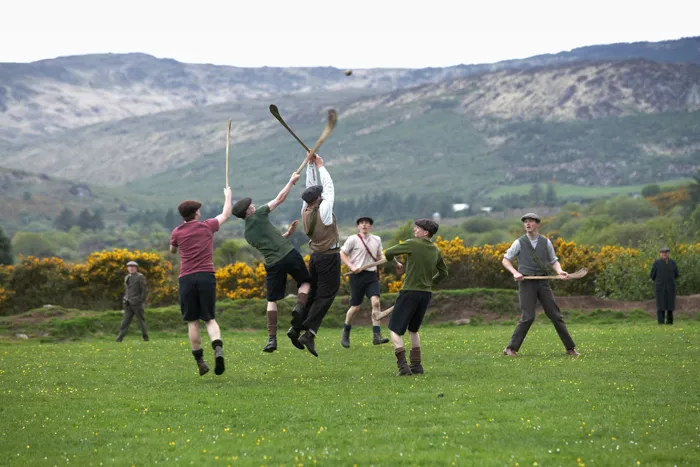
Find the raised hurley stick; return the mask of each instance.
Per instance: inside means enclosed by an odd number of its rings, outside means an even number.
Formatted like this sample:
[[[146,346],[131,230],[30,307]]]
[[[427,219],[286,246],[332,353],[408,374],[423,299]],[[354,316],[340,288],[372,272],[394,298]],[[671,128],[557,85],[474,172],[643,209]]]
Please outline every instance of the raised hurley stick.
[[[354,271],[349,272],[345,274],[347,276],[361,272],[372,267],[378,266],[383,264],[387,262],[386,259],[381,259],[381,260],[370,263],[363,266]]]
[[[532,280],[543,280],[558,279],[563,280],[562,276],[556,275],[552,276],[524,276],[523,279]],[[584,277],[587,273],[586,267],[568,275],[568,279],[578,279]]]
[[[379,321],[385,317],[393,312],[394,306],[391,307],[383,311],[375,312],[372,313],[372,319]]]
[[[229,185],[228,177],[229,171],[229,144],[230,136],[231,124],[231,120],[228,120],[228,127],[226,137],[226,159],[225,170],[226,186],[228,189]]]

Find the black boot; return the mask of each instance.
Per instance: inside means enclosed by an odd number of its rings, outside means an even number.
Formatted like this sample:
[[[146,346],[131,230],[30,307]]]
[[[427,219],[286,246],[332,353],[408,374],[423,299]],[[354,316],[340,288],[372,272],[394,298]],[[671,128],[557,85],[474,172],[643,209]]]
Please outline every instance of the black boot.
[[[203,348],[198,350],[193,350],[192,353],[198,367],[199,375],[202,376],[208,372],[209,368],[203,359]]]
[[[424,374],[424,370],[421,363],[421,352],[420,347],[410,349],[410,369],[413,374]]]
[[[220,375],[224,373],[225,369],[223,349],[223,344],[221,340],[217,339],[212,342],[212,346],[214,350],[215,354],[215,374]]]
[[[309,352],[318,358],[318,354],[315,348],[315,335],[308,329],[299,339],[299,343],[306,347]]]
[[[664,324],[664,314],[665,314],[664,310],[657,310],[657,320],[658,324]]]
[[[402,376],[413,375],[406,360],[406,354],[405,349],[402,347],[395,349],[395,355],[397,359],[397,365],[399,370],[396,376]]]
[[[301,350],[305,349],[304,348],[304,345],[299,341],[300,335],[300,331],[298,330],[293,326],[288,329],[287,335],[291,341],[292,344],[297,348]]]
[[[666,313],[666,324],[671,325],[673,324],[673,310],[667,310]]]
[[[341,340],[341,345],[345,348],[349,348],[350,346],[350,329],[346,328],[344,328],[342,333]]]
[[[271,353],[277,350],[277,340],[275,335],[270,335],[272,336],[269,336],[266,344],[264,348],[263,349],[264,352]]]
[[[373,338],[373,345],[375,345],[384,344],[389,342],[389,339],[382,336],[381,333],[374,333]]]

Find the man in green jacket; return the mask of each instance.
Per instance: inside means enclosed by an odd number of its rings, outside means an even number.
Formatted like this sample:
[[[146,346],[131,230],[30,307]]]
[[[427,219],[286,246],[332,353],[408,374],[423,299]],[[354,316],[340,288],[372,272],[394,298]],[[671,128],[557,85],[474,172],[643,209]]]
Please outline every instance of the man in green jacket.
[[[432,288],[448,275],[448,271],[440,250],[430,240],[438,230],[438,223],[428,219],[417,219],[414,226],[414,238],[389,248],[385,253],[385,258],[389,261],[400,255],[405,255],[409,258],[403,285],[396,302],[390,319],[389,328],[399,371],[398,376],[417,374],[424,374],[421,362],[420,337],[418,333],[432,295]],[[402,336],[406,333],[408,329],[411,344],[410,357],[410,366],[408,365]],[[397,263],[398,268],[402,267],[401,263]]]
[[[127,266],[128,274],[125,279],[125,294],[123,298],[123,303],[124,315],[116,342],[121,342],[127,333],[130,324],[134,316],[137,317],[144,342],[149,340],[148,332],[144,314],[145,304],[147,293],[146,281],[144,275],[138,271],[138,264],[134,261],[128,261]]]

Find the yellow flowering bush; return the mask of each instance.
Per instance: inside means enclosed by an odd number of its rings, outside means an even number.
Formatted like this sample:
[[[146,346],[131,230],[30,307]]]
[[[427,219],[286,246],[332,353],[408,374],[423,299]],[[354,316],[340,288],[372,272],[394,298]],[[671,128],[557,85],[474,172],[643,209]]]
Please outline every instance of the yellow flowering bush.
[[[217,295],[220,299],[225,297],[233,300],[245,298],[264,298],[266,289],[265,284],[265,280],[266,274],[264,264],[260,263],[254,268],[245,263],[237,262],[218,269],[216,272],[217,290]]]
[[[0,296],[0,314],[8,314],[25,309],[34,308],[47,304],[62,303],[69,298],[72,286],[69,267],[59,258],[40,258],[20,256],[19,264],[12,266],[4,266],[0,275],[3,284]]]

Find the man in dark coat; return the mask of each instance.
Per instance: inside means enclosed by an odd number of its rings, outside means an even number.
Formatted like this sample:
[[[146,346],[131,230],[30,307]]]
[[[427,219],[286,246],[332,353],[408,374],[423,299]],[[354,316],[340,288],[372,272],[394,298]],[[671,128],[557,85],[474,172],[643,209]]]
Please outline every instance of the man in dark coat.
[[[144,315],[144,311],[147,294],[147,290],[146,281],[144,275],[138,271],[138,264],[134,261],[128,261],[127,266],[128,274],[125,278],[124,282],[125,286],[125,293],[123,299],[124,315],[116,341],[121,343],[127,333],[130,324],[134,316],[136,316],[142,332],[143,341],[148,341],[149,339],[147,327]]]
[[[650,277],[654,282],[655,288],[657,315],[658,324],[664,324],[664,313],[666,313],[666,324],[673,324],[673,311],[675,307],[676,289],[676,280],[679,276],[679,271],[675,262],[669,258],[670,249],[666,247],[660,249],[660,258],[654,262],[651,271]]]

